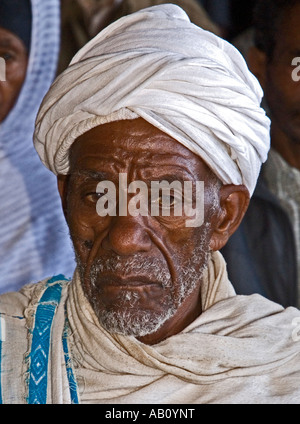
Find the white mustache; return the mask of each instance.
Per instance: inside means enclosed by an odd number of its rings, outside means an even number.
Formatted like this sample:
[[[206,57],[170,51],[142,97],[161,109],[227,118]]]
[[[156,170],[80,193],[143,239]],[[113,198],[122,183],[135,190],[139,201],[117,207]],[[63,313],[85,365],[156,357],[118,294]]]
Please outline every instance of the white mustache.
[[[97,259],[92,265],[90,271],[90,275],[91,281],[94,281],[100,273],[107,272],[112,272],[124,276],[140,274],[154,280],[159,283],[160,283],[165,287],[169,286],[171,282],[171,275],[165,262],[157,258],[146,258],[138,254],[133,257],[125,259],[120,256],[116,256],[105,259],[101,258]]]

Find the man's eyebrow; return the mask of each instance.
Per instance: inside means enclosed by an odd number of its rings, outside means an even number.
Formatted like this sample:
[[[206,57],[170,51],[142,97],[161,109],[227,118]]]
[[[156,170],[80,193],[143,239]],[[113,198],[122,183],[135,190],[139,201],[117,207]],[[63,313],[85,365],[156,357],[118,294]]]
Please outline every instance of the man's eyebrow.
[[[167,174],[165,175],[160,175],[157,177],[150,179],[153,181],[157,181],[161,182],[162,181],[166,181],[171,184],[173,182],[179,181],[183,186],[184,181],[191,180],[187,178],[183,178],[181,175],[173,175]]]
[[[91,170],[78,170],[71,173],[71,176],[77,178],[75,177],[90,179],[97,181],[106,180],[107,178],[107,174],[103,172],[99,171]]]
[[[180,168],[178,167],[174,173],[174,171],[162,170],[156,172],[156,175],[152,175],[152,172],[148,172],[148,170],[142,170],[142,174],[147,180],[160,181],[166,180],[170,183],[174,181],[179,181],[182,183],[185,181],[193,181],[195,178],[193,174],[188,171],[190,170]]]
[[[98,181],[103,181],[109,179],[109,175],[105,172],[98,171],[92,170],[77,170],[71,173],[71,178],[80,178],[93,180]],[[183,185],[185,181],[189,181],[194,180],[193,176],[188,172],[184,172],[186,179],[183,175],[175,174],[170,174],[168,173],[154,176],[147,180],[152,181],[166,181],[171,184],[172,182],[179,181]]]

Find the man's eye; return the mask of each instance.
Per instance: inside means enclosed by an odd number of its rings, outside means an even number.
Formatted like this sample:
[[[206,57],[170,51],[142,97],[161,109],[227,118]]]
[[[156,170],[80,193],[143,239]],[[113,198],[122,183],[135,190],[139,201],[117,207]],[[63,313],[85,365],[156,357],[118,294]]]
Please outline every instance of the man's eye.
[[[164,194],[161,195],[155,199],[153,199],[150,201],[154,204],[158,205],[161,209],[170,208],[176,207],[180,201],[181,200],[177,197],[172,195],[163,195]]]
[[[90,192],[92,193],[88,193],[85,195],[85,199],[89,202],[93,203],[97,203],[97,202],[103,195],[103,194],[95,192]]]
[[[158,202],[160,206],[174,206],[176,202],[176,200],[174,196],[170,195],[163,195],[159,197]]]

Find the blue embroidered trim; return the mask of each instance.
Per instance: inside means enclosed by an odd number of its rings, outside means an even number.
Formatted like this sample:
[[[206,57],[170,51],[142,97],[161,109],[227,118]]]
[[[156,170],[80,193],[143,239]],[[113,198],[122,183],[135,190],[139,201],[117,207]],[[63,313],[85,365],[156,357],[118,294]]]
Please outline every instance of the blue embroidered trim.
[[[66,320],[65,325],[62,342],[63,344],[64,357],[65,357],[66,368],[69,384],[70,393],[71,401],[72,404],[79,404],[78,392],[77,383],[74,374],[72,366],[72,362],[70,358],[69,352],[68,341],[68,331],[69,329],[67,319]]]
[[[0,404],[3,404],[2,397],[2,383],[1,385],[2,375],[1,371],[2,363],[2,343],[0,340]]]
[[[0,404],[3,404],[2,391],[2,338],[1,336],[0,338]],[[1,335],[2,333],[1,323],[1,319],[0,320],[0,337]],[[0,316],[1,317],[1,314]]]
[[[30,404],[46,404],[47,398],[47,390],[48,364],[50,348],[50,343],[52,324],[55,313],[61,297],[62,285],[60,284],[52,284],[58,281],[66,280],[64,276],[59,275],[47,281],[47,286],[38,304],[36,311],[34,328],[32,334],[31,350],[29,357],[29,371],[28,394],[27,402]]]

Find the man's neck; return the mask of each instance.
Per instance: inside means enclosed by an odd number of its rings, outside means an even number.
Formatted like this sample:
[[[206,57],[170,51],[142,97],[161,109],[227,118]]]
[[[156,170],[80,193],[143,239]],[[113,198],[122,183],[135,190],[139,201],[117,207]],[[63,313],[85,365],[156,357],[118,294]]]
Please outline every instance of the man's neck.
[[[300,170],[300,139],[298,143],[287,137],[287,135],[280,130],[276,124],[272,123],[271,134],[271,143],[272,147],[278,152],[289,165]]]
[[[142,337],[137,337],[138,340],[145,344],[152,345],[159,343],[167,338],[177,334],[183,330],[197,318],[202,312],[201,298],[200,293],[200,288],[198,288],[188,296],[179,308],[174,316],[163,324],[156,332]],[[186,304],[189,304],[189,308],[187,313]]]

